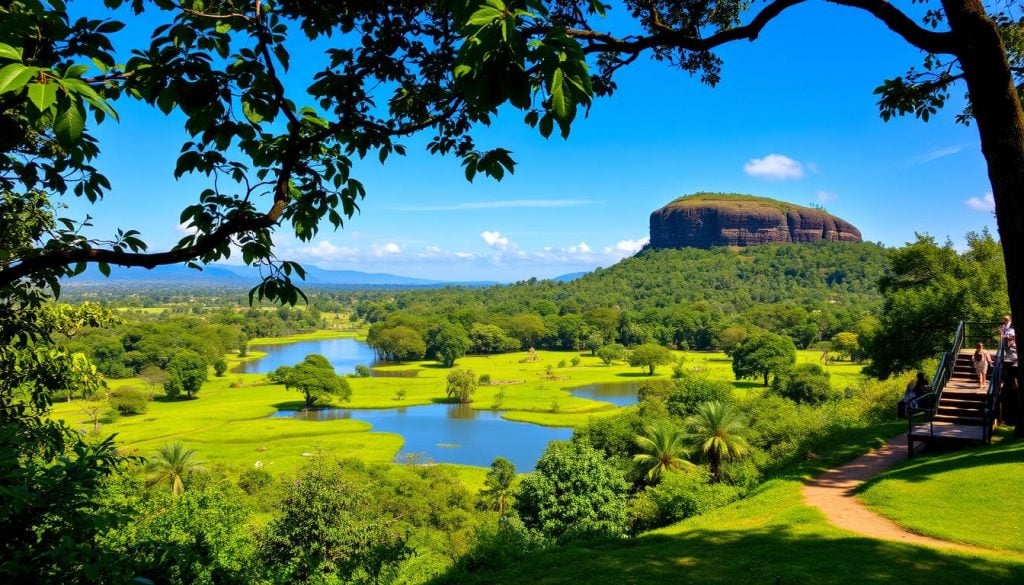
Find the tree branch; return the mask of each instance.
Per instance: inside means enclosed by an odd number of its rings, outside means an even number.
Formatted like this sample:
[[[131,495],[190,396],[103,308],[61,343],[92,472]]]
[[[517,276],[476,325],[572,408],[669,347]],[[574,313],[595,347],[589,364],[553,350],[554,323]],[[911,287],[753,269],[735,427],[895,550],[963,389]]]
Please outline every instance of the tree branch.
[[[660,30],[649,36],[629,38],[618,38],[610,34],[586,29],[569,29],[565,32],[570,36],[589,43],[584,49],[585,54],[610,52],[637,53],[657,47],[673,47],[698,52],[708,51],[724,44],[740,40],[755,41],[766,25],[784,11],[808,0],[774,0],[763,9],[746,25],[724,30],[707,37],[699,37],[685,31],[675,30]],[[955,53],[956,46],[951,33],[930,31],[919,26],[905,14],[884,0],[825,0],[826,2],[860,9],[870,13],[911,44],[931,53]]]
[[[884,23],[888,28],[902,37],[909,43],[927,52],[936,54],[940,53],[955,54],[957,47],[953,38],[952,33],[931,31],[920,26],[904,13],[885,0],[824,0],[827,2],[859,9],[867,12]]]

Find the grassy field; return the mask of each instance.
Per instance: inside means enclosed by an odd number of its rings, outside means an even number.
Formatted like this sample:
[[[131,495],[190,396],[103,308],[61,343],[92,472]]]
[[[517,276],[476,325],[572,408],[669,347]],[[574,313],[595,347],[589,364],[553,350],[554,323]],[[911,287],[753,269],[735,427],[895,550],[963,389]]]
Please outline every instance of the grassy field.
[[[922,456],[901,464],[864,485],[860,495],[862,501],[882,514],[913,531],[943,539],[972,544],[988,548],[1024,552],[1024,508],[1020,506],[1021,492],[1024,487],[1024,441],[1017,440],[961,451]]]
[[[1024,561],[993,556],[975,556],[860,537],[829,526],[820,512],[803,504],[798,480],[773,480],[763,485],[756,494],[724,508],[629,541],[559,547],[538,553],[503,569],[468,575],[460,573],[440,579],[436,583],[572,584],[579,583],[616,585],[672,583],[843,584],[857,585],[898,583],[928,585],[939,583],[1024,583]]]
[[[1024,583],[1024,556],[971,555],[861,537],[830,526],[819,511],[804,504],[800,491],[802,477],[818,474],[826,468],[845,462],[900,431],[898,423],[851,431],[817,462],[805,463],[786,477],[766,482],[750,496],[718,510],[627,541],[573,544],[549,549],[479,573],[456,572],[435,581],[434,585],[485,583],[544,585],[586,583],[599,585],[704,583],[713,584],[838,584],[861,585],[897,583],[927,585],[939,583]]]
[[[272,471],[291,472],[319,448],[340,457],[352,456],[368,461],[392,461],[404,443],[399,435],[372,432],[369,424],[354,420],[319,422],[266,418],[276,410],[301,408],[301,394],[267,383],[263,374],[230,374],[221,378],[211,377],[194,400],[149,402],[149,412],[102,425],[102,434],[116,433],[123,448],[146,456],[164,443],[179,440],[198,450],[205,463],[233,475],[258,461]],[[620,362],[609,366],[586,353],[537,351],[536,361],[526,362],[527,352],[489,356],[470,356],[460,359],[457,366],[474,370],[477,375],[490,374],[492,383],[478,388],[472,407],[503,411],[506,419],[550,426],[575,427],[586,423],[591,417],[615,415],[620,409],[609,403],[575,396],[567,389],[602,382],[638,382],[669,379],[672,367],[660,366],[654,376]],[[385,408],[446,402],[445,379],[449,371],[432,362],[414,362],[380,368],[383,372],[415,372],[415,377],[384,377],[348,378],[353,390],[351,402],[335,404],[353,408]],[[685,369],[714,378],[733,381],[730,360],[722,353],[681,352]],[[79,402],[60,403],[54,406],[54,416],[82,429],[90,426]],[[830,366],[834,385],[841,388],[856,379],[859,365],[837,362]],[[354,332],[326,331],[271,340],[281,342],[355,336]],[[733,382],[739,395],[762,391],[758,381]],[[484,474],[481,468],[460,469],[470,485],[480,485]],[[147,389],[142,380],[110,380],[111,388],[130,386]],[[229,366],[261,357],[255,351],[245,358],[228,356]],[[820,354],[800,351],[799,361],[816,361]],[[571,366],[572,358],[579,357],[579,365]],[[159,397],[160,388],[147,388]],[[264,338],[252,343],[268,343]]]

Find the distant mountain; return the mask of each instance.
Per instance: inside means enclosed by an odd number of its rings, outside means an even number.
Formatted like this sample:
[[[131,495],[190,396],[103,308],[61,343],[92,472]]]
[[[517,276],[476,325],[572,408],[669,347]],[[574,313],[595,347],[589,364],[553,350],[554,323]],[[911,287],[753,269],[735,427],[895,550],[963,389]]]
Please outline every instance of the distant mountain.
[[[575,280],[588,274],[588,272],[576,272],[574,273],[569,273],[554,277],[548,280],[560,282],[570,282]]]
[[[65,279],[65,287],[123,286],[170,287],[227,287],[231,288],[252,287],[259,281],[259,270],[251,266],[209,265],[201,271],[188,268],[182,265],[160,266],[152,269],[111,266],[110,278],[104,277],[95,265],[91,265],[84,273],[71,279]],[[436,287],[452,285],[463,286],[490,286],[496,282],[458,282],[413,278],[384,273],[369,273],[345,270],[329,270],[310,265],[303,265],[306,271],[306,279],[299,286],[348,287]]]

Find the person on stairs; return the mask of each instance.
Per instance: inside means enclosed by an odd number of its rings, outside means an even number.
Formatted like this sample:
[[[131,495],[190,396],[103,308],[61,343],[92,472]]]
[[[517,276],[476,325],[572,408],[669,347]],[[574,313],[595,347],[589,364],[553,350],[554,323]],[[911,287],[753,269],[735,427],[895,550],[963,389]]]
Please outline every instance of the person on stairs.
[[[976,347],[972,360],[978,379],[979,389],[985,389],[987,385],[986,377],[988,370],[992,363],[991,355],[985,350],[983,344],[979,342]]]

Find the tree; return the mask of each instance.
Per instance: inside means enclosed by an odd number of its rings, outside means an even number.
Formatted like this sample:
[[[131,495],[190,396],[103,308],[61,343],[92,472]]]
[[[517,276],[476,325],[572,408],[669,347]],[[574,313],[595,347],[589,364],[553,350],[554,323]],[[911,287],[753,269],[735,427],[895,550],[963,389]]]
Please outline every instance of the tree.
[[[731,326],[724,329],[717,335],[718,342],[718,346],[725,354],[730,355],[737,345],[748,336],[748,331],[745,327],[737,326]]]
[[[796,361],[796,349],[792,341],[787,337],[771,333],[763,332],[752,334],[741,342],[734,348],[732,356],[732,368],[737,379],[762,377],[764,386],[768,386],[768,379],[770,374],[777,374],[789,368]]]
[[[518,350],[520,346],[518,340],[508,336],[499,326],[480,323],[473,323],[468,335],[471,342],[470,352],[479,354],[500,353]]]
[[[634,438],[641,452],[633,456],[634,463],[644,475],[650,484],[656,484],[666,472],[687,467],[693,465],[686,459],[688,453],[685,447],[686,436],[682,431],[670,423],[663,422],[645,428],[645,433]]]
[[[593,534],[616,536],[623,534],[626,520],[626,499],[627,485],[622,472],[606,459],[603,454],[581,441],[552,441],[538,462],[534,471],[524,476],[515,494],[515,510],[526,526],[538,530],[550,537],[567,538],[578,535]]]
[[[95,436],[99,434],[99,419],[111,408],[107,400],[87,400],[81,404],[80,409],[88,418],[92,425],[92,432]]]
[[[400,362],[421,359],[426,352],[427,347],[422,335],[417,330],[403,325],[379,330],[372,338],[368,337],[367,343],[381,354],[386,359]]]
[[[384,577],[394,572],[397,567],[413,551],[406,545],[408,537],[398,527],[397,519],[383,514],[373,502],[376,496],[365,483],[353,481],[344,476],[340,464],[321,455],[313,458],[294,481],[288,481],[286,494],[277,507],[277,514],[262,533],[259,555],[269,583],[369,583],[388,582]]]
[[[157,453],[155,457],[149,460],[150,474],[147,480],[147,486],[152,486],[163,483],[170,483],[171,492],[175,497],[183,494],[185,489],[184,480],[192,473],[200,468],[199,462],[195,460],[196,450],[188,449],[180,442],[165,444],[157,449]]]
[[[500,517],[503,517],[512,493],[512,487],[516,473],[514,464],[502,457],[498,457],[491,463],[491,468],[486,474],[483,488],[479,493],[483,506],[488,509],[497,509]]]
[[[999,246],[986,231],[979,234],[969,232],[966,236],[968,249],[961,254],[948,242],[940,247],[931,236],[919,235],[917,240],[893,251],[891,255],[891,270],[880,282],[879,286],[884,298],[880,322],[870,339],[868,351],[871,362],[865,371],[883,378],[902,371],[918,369],[922,360],[933,358],[946,349],[951,335],[959,320],[997,322],[1007,311],[1006,283]]]
[[[317,354],[308,354],[300,364],[293,366],[282,366],[278,368],[268,376],[269,380],[275,383],[283,384],[287,390],[296,390],[303,393],[305,408],[311,408],[318,402],[330,401],[335,398],[345,401],[349,400],[351,396],[351,389],[349,383],[344,377],[337,375],[334,368],[324,356]]]
[[[741,457],[749,452],[750,446],[742,434],[746,427],[745,422],[737,410],[729,404],[720,402],[706,402],[699,406],[696,413],[687,419],[688,435],[689,442],[698,453],[708,460],[713,481],[717,482],[721,480],[721,461]]]
[[[623,359],[626,354],[626,350],[624,346],[617,343],[613,343],[602,347],[597,350],[596,354],[606,365],[610,365],[613,361]]]
[[[817,364],[810,363],[797,365],[790,370],[779,373],[773,382],[772,391],[777,394],[798,403],[821,404],[837,397],[838,393],[832,390],[830,379],[830,374]]]
[[[470,369],[455,368],[448,373],[447,380],[446,392],[449,398],[460,403],[467,403],[472,401],[472,396],[475,392],[478,381],[474,372]]]
[[[469,132],[475,121],[485,121],[497,105],[471,104],[461,98],[452,61],[462,37],[449,12],[418,3],[328,9],[323,1],[271,7],[263,3],[187,3],[105,0],[106,8],[128,5],[137,13],[147,10],[155,28],[150,44],[121,52],[132,57],[117,66],[111,36],[124,26],[118,21],[84,18],[72,21],[63,3],[5,2],[2,20],[17,24],[0,31],[0,68],[4,68],[3,141],[0,146],[1,191],[14,194],[12,210],[43,220],[23,223],[29,245],[13,249],[0,263],[0,289],[26,278],[41,287],[92,262],[108,273],[110,264],[149,267],[190,262],[207,263],[229,256],[235,243],[245,263],[264,267],[264,280],[250,295],[293,303],[302,296],[291,280],[305,275],[300,265],[274,259],[272,235],[277,225],[286,224],[304,242],[316,236],[322,221],[337,228],[354,213],[366,190],[350,172],[355,159],[372,155],[380,160],[406,152],[399,139],[429,131],[428,150],[461,158],[468,179],[480,173],[499,178],[514,168],[506,149],[478,150]],[[195,174],[210,179],[180,220],[194,230],[169,251],[150,251],[135,229],[119,230],[108,239],[90,239],[80,233],[88,217],[54,219],[49,206],[24,203],[76,195],[95,203],[111,186],[105,175],[90,163],[102,150],[91,126],[116,117],[116,102],[136,99],[165,113],[181,115],[187,136],[173,171],[176,177]],[[301,34],[309,41],[367,31],[353,48],[339,51],[329,43],[324,67],[303,81],[283,83],[290,59],[285,40]]]
[[[186,392],[188,398],[192,398],[193,394],[197,393],[208,378],[208,365],[204,357],[191,350],[181,350],[173,355],[167,364],[166,369],[168,376],[168,380],[165,384],[165,390],[169,398],[176,398],[182,391]]]
[[[834,334],[830,342],[830,350],[842,356],[846,356],[852,360],[859,350],[860,345],[858,335],[852,332],[845,331]]]
[[[428,352],[439,362],[446,367],[451,368],[460,357],[464,356],[471,346],[471,342],[465,331],[460,325],[443,322],[429,331],[427,336],[428,340],[427,345]]]
[[[646,343],[635,348],[629,352],[628,359],[630,367],[647,367],[649,375],[654,375],[656,367],[660,365],[668,364],[673,362],[673,355],[669,349],[654,343]]]

